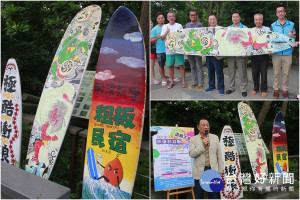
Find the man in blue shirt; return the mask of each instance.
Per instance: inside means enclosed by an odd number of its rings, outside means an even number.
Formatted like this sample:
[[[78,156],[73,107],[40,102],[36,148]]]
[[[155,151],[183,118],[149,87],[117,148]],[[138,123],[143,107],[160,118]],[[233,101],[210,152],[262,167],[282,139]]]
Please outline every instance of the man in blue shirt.
[[[162,26],[164,25],[165,20],[164,16],[162,12],[158,12],[156,15],[156,20],[158,24],[151,30],[151,40],[150,38],[151,43],[156,45],[156,50],[157,58],[159,65],[159,71],[161,76],[162,82],[162,86],[167,86],[167,83],[164,68],[166,60],[166,53],[165,42],[161,40],[160,35],[162,30]]]
[[[274,74],[273,86],[274,92],[273,96],[275,99],[279,98],[279,79],[281,68],[282,70],[282,83],[283,97],[285,98],[289,98],[288,90],[289,78],[289,72],[291,67],[292,61],[292,56],[293,48],[292,48],[279,52],[273,54],[272,58]],[[294,23],[286,19],[286,11],[284,6],[282,5],[281,5],[276,8],[276,15],[278,18],[278,20],[271,24],[271,30],[274,32],[280,33],[293,38],[295,39],[296,37],[296,33],[294,25]]]
[[[228,57],[227,60],[228,64],[229,76],[229,87],[226,93],[226,94],[230,94],[235,91],[235,79],[236,67],[235,63],[236,63],[239,70],[240,88],[243,97],[246,97],[247,95],[247,86],[248,82],[247,75],[247,70],[246,57]],[[236,11],[232,13],[232,20],[233,24],[227,27],[244,28],[248,28],[240,22],[241,20],[241,18],[239,12],[236,12]]]

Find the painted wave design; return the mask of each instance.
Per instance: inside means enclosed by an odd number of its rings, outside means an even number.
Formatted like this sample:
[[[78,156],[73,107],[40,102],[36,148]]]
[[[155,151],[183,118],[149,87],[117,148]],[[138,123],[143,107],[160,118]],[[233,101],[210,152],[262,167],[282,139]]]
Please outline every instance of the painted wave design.
[[[110,184],[106,182],[92,179],[87,177],[84,177],[83,182],[83,199],[128,199],[132,196],[130,194],[125,192]]]

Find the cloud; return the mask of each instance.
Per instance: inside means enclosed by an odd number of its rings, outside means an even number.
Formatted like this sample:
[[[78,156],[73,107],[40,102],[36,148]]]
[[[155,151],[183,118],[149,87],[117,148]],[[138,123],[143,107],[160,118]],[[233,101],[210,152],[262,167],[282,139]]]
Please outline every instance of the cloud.
[[[97,80],[106,81],[104,80],[114,79],[115,77],[116,76],[112,74],[110,70],[105,70],[103,71],[98,71],[100,72],[96,73],[95,77]]]
[[[127,67],[136,68],[145,68],[145,61],[143,60],[132,57],[126,57],[124,56],[116,60],[117,63],[119,63],[129,66]]]
[[[134,32],[132,33],[128,33],[124,35],[124,39],[126,40],[130,40],[132,42],[138,42],[142,41],[143,37],[142,39],[142,36],[140,32]]]
[[[111,48],[107,47],[104,47],[100,49],[100,53],[105,54],[118,54],[119,52]]]
[[[281,135],[279,133],[275,133],[274,135],[273,133],[273,137],[279,137]]]

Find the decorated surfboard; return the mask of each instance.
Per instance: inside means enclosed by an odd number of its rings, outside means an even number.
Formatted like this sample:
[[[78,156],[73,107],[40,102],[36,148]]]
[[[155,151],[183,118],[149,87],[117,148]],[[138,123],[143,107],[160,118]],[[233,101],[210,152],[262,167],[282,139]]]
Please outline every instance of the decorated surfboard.
[[[286,172],[289,172],[288,153],[288,148],[287,144],[286,131],[284,119],[282,112],[278,112],[275,118],[273,126],[273,133],[272,137],[273,147],[273,153],[274,169],[274,173],[277,173],[282,174]]]
[[[265,151],[263,145],[263,141],[261,135],[255,116],[250,107],[246,104],[242,102],[238,102],[238,110],[241,124],[246,144],[249,157],[253,173],[255,177],[261,178],[268,175],[267,161]]]
[[[238,199],[243,198],[242,184],[241,175],[241,170],[240,166],[238,152],[237,154],[236,144],[233,132],[230,126],[224,126],[223,130],[221,135],[220,144],[222,155],[224,170],[222,175],[222,179],[224,183],[224,187],[222,191],[220,192],[222,200],[223,199]]]
[[[121,6],[115,12],[112,16],[106,29],[101,48],[96,71],[89,123],[87,139],[82,196],[83,198],[104,199],[117,199],[130,198],[132,193],[137,167],[141,141],[144,113],[146,78],[146,70],[144,42],[138,22],[135,16],[128,8]]]
[[[8,60],[3,78],[3,81],[1,95],[1,160],[8,163],[12,165],[18,166],[20,165],[22,130],[22,104],[21,85],[18,67],[15,59],[12,58]]]
[[[295,40],[282,34],[269,31],[246,28],[230,28],[218,27],[214,28],[210,27],[202,27],[200,28],[190,28],[177,30],[168,34],[166,40],[166,46],[169,50],[179,54],[192,55],[222,56],[247,56],[267,54],[282,51],[291,48],[295,45]]]
[[[61,41],[49,71],[37,110],[33,125],[27,153],[25,170],[38,176],[48,179],[52,171],[65,135],[71,116],[77,95],[92,51],[99,27],[101,16],[101,8],[96,5],[91,5],[81,10],[74,18],[69,25]]]

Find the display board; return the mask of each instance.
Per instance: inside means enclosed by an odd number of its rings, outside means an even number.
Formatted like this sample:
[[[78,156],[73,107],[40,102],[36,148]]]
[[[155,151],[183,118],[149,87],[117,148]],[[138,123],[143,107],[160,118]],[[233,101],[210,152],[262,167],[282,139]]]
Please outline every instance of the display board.
[[[89,119],[91,103],[93,91],[93,86],[95,78],[95,71],[86,71],[86,72],[82,81],[82,83],[76,101],[72,114],[72,116],[88,119]]]
[[[192,171],[193,159],[189,155],[189,144],[190,140],[194,135],[194,128],[182,127],[169,127],[157,126],[155,127],[151,127],[151,131],[156,130],[157,134],[152,137],[153,149],[154,176],[154,187],[155,191],[170,189],[181,187],[194,186],[194,180],[192,176]]]

